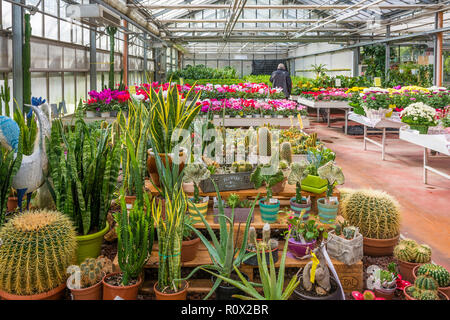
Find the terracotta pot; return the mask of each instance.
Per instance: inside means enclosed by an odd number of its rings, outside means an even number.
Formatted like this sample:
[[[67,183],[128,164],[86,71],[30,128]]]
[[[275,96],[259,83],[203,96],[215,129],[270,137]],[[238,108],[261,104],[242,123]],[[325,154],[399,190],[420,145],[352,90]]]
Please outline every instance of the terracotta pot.
[[[74,300],[102,300],[102,292],[103,290],[102,281],[99,281],[97,284],[87,288],[79,289],[71,289],[71,293],[73,301]]]
[[[135,201],[136,201],[136,196],[125,196],[125,199],[127,210],[131,210],[133,206]]]
[[[399,271],[402,277],[402,279],[408,281],[412,283],[414,282],[415,278],[413,275],[413,269],[415,269],[415,267],[419,266],[423,263],[416,263],[408,262],[397,259],[397,264],[399,268]]]
[[[403,290],[403,292],[405,296],[406,300],[418,300],[410,296],[407,292],[407,288],[411,287],[413,285],[408,285],[410,286],[406,286]],[[444,300],[449,300],[449,299],[448,295],[444,293],[444,292],[439,289],[438,288],[438,293],[443,296]]]
[[[446,286],[448,287],[439,287],[438,289],[449,297],[450,297],[450,286]],[[417,271],[420,266],[420,264],[416,266],[415,266],[412,272],[413,277],[413,281],[409,281],[411,282],[415,282],[415,280],[417,277]]]
[[[200,238],[198,237],[192,240],[182,241],[181,256],[181,262],[186,262],[191,261],[195,259],[198,251],[198,249],[200,242]]]
[[[7,211],[10,212],[14,212],[18,206],[18,198],[16,197],[9,197],[7,203]]]
[[[64,291],[66,287],[66,283],[65,282],[63,283],[57,287],[51,290],[46,292],[33,295],[17,295],[8,293],[0,290],[0,298],[3,300],[59,300],[63,297]]]
[[[394,296],[396,288],[388,289],[381,288],[379,289],[374,289],[375,296],[377,297],[381,297],[386,299],[387,300],[392,300],[392,299]]]
[[[154,286],[155,297],[156,295],[156,300],[186,300],[187,296],[187,290],[190,284],[186,281],[184,281],[185,283],[184,289],[177,292],[176,293],[168,294],[161,292],[157,289],[158,283],[157,281]]]
[[[399,239],[399,234],[396,237],[388,239],[376,239],[364,237],[363,240],[363,247],[364,255],[373,256],[388,256],[393,254],[393,250]]]
[[[103,300],[114,300],[116,296],[118,296],[125,300],[136,300],[137,298],[139,287],[142,282],[142,278],[140,275],[136,284],[125,286],[114,286],[107,283],[105,280],[114,275],[121,274],[121,272],[114,272],[116,273],[111,273],[105,276],[102,281],[103,287]]]
[[[313,240],[304,244],[295,240],[296,239],[290,238],[288,240],[288,250],[295,256],[300,258],[308,254],[315,248],[316,244],[316,240]]]
[[[150,177],[155,185],[158,187],[162,186],[161,185],[158,172],[155,158],[150,148],[149,150],[147,150],[148,155],[147,160],[147,169],[149,173]],[[180,151],[179,155],[181,162],[179,165],[179,172],[183,171],[186,154],[186,152],[182,151]],[[159,153],[162,162],[166,167],[166,162],[165,164],[166,158],[165,153]],[[168,156],[169,161],[169,165],[171,168],[172,164],[172,156],[170,153]]]
[[[273,194],[277,194],[282,192],[285,188],[286,182],[287,182],[287,178],[284,178],[283,180],[272,187],[272,190]]]

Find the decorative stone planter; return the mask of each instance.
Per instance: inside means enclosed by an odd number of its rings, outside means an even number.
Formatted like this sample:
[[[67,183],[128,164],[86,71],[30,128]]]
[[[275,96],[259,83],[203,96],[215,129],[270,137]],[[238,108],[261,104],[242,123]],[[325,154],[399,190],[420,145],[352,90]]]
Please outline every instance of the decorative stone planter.
[[[277,203],[271,204],[265,204],[264,202],[267,198],[263,198],[259,200],[259,203],[262,221],[270,224],[273,223],[277,222],[278,216],[278,212],[280,208],[280,202],[277,198]]]
[[[297,199],[293,196],[290,200],[290,207],[293,212],[294,212],[294,216],[299,217],[301,213],[302,210],[305,210],[305,212],[302,219],[306,221],[309,217],[311,212],[311,203],[310,199],[302,196],[302,202],[305,201],[305,203],[300,204],[295,201]]]
[[[235,208],[234,211],[234,223],[244,223],[246,222],[251,208]],[[218,217],[219,212],[218,208],[214,208],[214,223],[219,223],[219,215]],[[231,219],[232,209],[228,207],[224,207],[224,214]],[[254,215],[252,215],[251,220],[252,223],[254,220]]]
[[[335,234],[334,229],[328,233],[327,251],[330,256],[331,257],[348,265],[352,265],[360,261],[363,257],[363,237],[359,232],[354,239],[348,240]]]
[[[339,207],[339,203],[338,201],[331,204],[326,204],[325,202],[326,198],[319,198],[317,201],[318,212],[319,220],[320,222],[326,224],[330,224],[334,222],[337,216],[338,211]]]
[[[312,240],[311,242],[303,243],[297,241],[293,238],[289,238],[288,241],[288,250],[296,257],[300,258],[308,254],[315,248],[316,244],[316,240]]]
[[[101,112],[101,117],[104,118],[109,118],[110,116],[110,112],[108,111],[106,112]]]
[[[86,117],[88,118],[92,118],[96,117],[96,113],[95,111],[91,111],[87,110],[86,113]]]

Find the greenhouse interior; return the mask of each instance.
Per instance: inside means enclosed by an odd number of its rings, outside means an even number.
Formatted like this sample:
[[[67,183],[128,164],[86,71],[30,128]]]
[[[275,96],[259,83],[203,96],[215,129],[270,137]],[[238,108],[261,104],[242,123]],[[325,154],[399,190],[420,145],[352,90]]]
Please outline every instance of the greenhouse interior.
[[[450,300],[450,1],[428,0],[0,0],[0,300],[154,300],[225,301],[235,307],[243,300]],[[252,305],[254,314],[267,314],[267,304]],[[207,312],[192,305],[177,315]]]

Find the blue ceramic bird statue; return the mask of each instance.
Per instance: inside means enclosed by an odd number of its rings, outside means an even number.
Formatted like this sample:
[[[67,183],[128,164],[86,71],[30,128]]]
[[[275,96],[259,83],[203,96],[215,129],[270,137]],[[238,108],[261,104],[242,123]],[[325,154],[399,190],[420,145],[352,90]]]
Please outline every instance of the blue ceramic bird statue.
[[[45,137],[50,137],[50,123],[48,118],[41,109],[46,109],[48,115],[48,105],[44,104],[39,107],[31,106],[32,109],[36,114],[39,125],[33,152],[31,155],[23,157],[21,166],[14,178],[12,182],[12,187],[17,190],[18,198],[18,204],[21,211],[22,207],[22,201],[25,194],[27,195],[27,209],[29,209],[29,205],[32,193],[44,184],[46,175],[48,174],[48,160],[44,141]],[[0,144],[7,149],[13,149],[17,151],[20,131],[19,127],[15,121],[8,117],[0,116]]]

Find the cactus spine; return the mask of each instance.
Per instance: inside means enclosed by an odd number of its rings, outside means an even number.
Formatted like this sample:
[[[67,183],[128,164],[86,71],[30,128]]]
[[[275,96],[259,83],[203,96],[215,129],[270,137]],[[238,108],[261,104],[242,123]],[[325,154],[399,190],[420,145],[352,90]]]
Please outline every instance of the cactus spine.
[[[81,288],[87,288],[97,284],[107,274],[112,273],[112,261],[106,257],[102,256],[97,257],[99,258],[87,258],[80,264],[81,280]]]
[[[412,262],[412,261],[414,257],[414,252],[412,248],[405,244],[401,243],[399,243],[394,249],[394,257],[398,259],[399,260],[407,262]]]
[[[292,150],[290,142],[286,142],[288,141],[281,143],[280,159],[285,161],[289,164],[293,163],[292,162]]]
[[[417,289],[426,290],[437,290],[438,288],[438,284],[436,281],[436,280],[429,276],[423,275],[417,277],[414,283],[414,285]]]
[[[446,287],[450,285],[450,273],[443,267],[439,265],[428,263],[420,266],[417,270],[417,276],[423,275],[427,275],[431,277],[438,282],[438,286],[441,287]]]
[[[439,300],[438,291],[438,282],[430,276],[426,275],[419,275],[416,279],[413,286],[407,288],[407,293],[415,299],[422,300]]]
[[[66,268],[74,262],[76,255],[76,234],[69,217],[55,211],[37,211],[35,212],[27,212],[16,216],[6,223],[0,231],[0,237],[3,242],[0,248],[0,289],[9,293],[19,295],[31,295],[46,292],[59,286],[66,280]]]
[[[432,255],[431,249],[428,245],[424,244],[421,245],[416,247],[414,251],[414,259],[416,263],[427,263],[431,261],[431,253]]]
[[[347,196],[342,203],[342,215],[348,220],[349,224],[358,227],[361,233],[365,237],[379,239],[386,239],[395,237],[399,234],[400,218],[399,205],[395,199],[383,191],[371,190],[358,190]]]
[[[426,244],[418,245],[417,242],[411,239],[402,239],[399,243],[394,249],[394,256],[398,259],[406,262],[421,263],[426,263],[431,261],[431,256],[432,252],[430,247]]]

